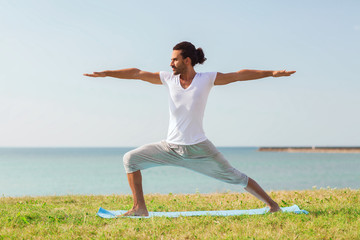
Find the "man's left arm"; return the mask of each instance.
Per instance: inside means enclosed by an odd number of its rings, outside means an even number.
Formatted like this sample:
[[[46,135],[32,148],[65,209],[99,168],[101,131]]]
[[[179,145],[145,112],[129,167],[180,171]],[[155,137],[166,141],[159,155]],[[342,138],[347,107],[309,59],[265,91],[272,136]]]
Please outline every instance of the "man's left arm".
[[[283,70],[279,71],[253,70],[244,69],[236,72],[228,73],[217,73],[217,75],[214,84],[217,85],[225,85],[233,82],[242,81],[252,80],[259,79],[267,77],[277,77],[290,76],[296,72],[297,71],[289,71]]]

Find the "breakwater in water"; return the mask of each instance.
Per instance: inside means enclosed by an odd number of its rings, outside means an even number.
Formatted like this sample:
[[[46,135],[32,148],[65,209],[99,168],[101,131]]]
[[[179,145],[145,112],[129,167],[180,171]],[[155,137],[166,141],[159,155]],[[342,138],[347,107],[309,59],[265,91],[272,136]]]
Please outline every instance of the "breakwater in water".
[[[313,146],[311,147],[261,147],[257,150],[260,151],[265,151],[284,152],[306,152],[317,153],[315,152],[324,153],[360,153],[360,147],[317,147]]]

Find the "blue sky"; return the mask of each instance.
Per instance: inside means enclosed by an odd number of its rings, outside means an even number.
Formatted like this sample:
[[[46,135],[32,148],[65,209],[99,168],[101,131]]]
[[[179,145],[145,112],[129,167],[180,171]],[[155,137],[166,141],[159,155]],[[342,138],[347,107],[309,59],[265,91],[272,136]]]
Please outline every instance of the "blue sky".
[[[0,146],[6,147],[15,146],[136,146],[165,139],[168,121],[167,93],[164,87],[134,80],[125,80],[106,78],[86,78],[81,74],[96,71],[134,67],[149,71],[171,71],[169,66],[172,46],[183,40],[191,41],[198,47],[202,47],[208,60],[203,65],[196,67],[196,71],[232,72],[242,69],[255,69],[270,70],[285,69],[298,71],[292,78],[269,78],[214,87],[210,95],[204,121],[205,131],[209,139],[219,146],[348,145],[360,145],[360,79],[359,75],[360,59],[360,1],[303,1],[299,2],[279,1],[104,1],[6,1],[0,0]]]

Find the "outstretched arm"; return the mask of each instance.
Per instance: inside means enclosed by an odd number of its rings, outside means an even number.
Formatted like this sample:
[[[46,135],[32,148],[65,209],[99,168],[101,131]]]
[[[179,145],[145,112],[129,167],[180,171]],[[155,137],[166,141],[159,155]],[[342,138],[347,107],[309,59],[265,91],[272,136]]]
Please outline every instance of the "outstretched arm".
[[[114,70],[110,70],[99,72],[95,72],[92,74],[83,74],[84,76],[93,77],[113,77],[123,79],[137,79],[145,81],[154,84],[162,84],[161,79],[160,81],[160,76],[159,72],[155,73],[143,71],[139,69],[135,68],[130,68],[128,69]]]
[[[228,84],[233,82],[242,81],[253,80],[268,77],[277,77],[290,76],[297,71],[288,71],[284,70],[280,71],[273,71],[253,70],[249,70],[245,69],[237,72],[227,73],[218,73],[214,84],[217,85],[223,85]]]

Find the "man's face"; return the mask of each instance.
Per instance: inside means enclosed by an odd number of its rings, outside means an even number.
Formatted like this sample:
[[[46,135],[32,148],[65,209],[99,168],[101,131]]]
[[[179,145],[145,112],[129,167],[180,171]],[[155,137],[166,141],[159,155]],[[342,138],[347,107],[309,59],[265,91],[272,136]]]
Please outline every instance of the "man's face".
[[[176,75],[180,74],[184,72],[186,68],[186,63],[185,65],[184,60],[181,54],[181,50],[173,50],[173,54],[172,52],[170,67],[171,66],[175,75]]]

